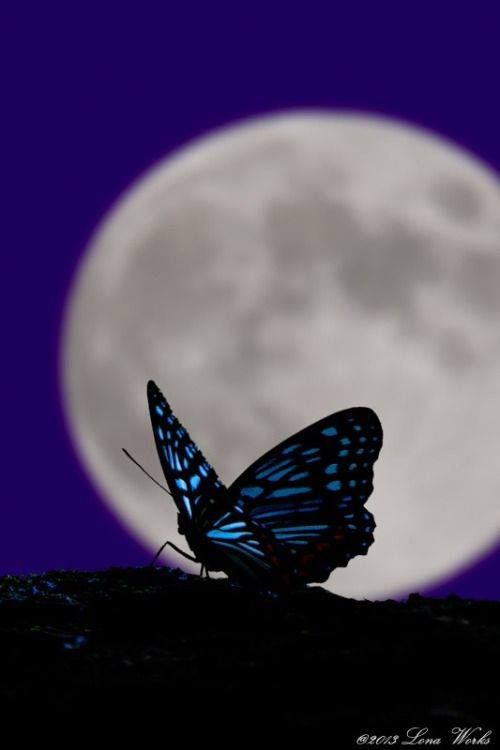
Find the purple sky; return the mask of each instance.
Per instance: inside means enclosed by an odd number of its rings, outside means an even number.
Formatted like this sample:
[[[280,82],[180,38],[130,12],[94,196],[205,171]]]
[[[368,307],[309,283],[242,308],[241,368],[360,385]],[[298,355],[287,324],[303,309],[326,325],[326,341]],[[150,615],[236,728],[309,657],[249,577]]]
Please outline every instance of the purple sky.
[[[293,107],[323,107],[358,109],[396,117],[433,129],[500,169],[500,104],[497,91],[500,62],[500,5],[486,2],[466,8],[455,2],[386,3],[320,3],[291,10],[292,2],[258,3],[246,3],[72,3],[31,4],[0,11],[2,94],[4,219],[2,291],[5,349],[2,372],[3,516],[0,526],[0,572],[38,571],[52,567],[95,568],[108,565],[141,564],[150,558],[102,503],[75,457],[63,419],[58,389],[57,364],[61,318],[68,288],[90,233],[123,190],[150,165],[190,139],[240,118]],[[433,594],[457,593],[474,597],[500,598],[500,546],[453,579],[431,590]]]

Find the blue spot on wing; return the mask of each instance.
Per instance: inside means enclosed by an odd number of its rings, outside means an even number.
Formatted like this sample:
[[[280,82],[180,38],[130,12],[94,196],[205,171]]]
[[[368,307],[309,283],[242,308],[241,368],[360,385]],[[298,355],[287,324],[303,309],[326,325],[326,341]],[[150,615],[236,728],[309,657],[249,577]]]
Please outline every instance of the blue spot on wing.
[[[291,459],[287,459],[276,464],[258,473],[255,477],[259,480],[265,478],[276,471],[278,469],[286,466],[291,463]]]
[[[173,468],[173,458],[171,455],[171,451],[170,446],[166,445],[168,446],[163,446],[163,452],[168,464],[169,464],[170,468]]]
[[[297,449],[299,446],[300,448],[300,443],[296,443],[287,447],[282,450],[282,455],[286,455]]]
[[[193,475],[190,479],[190,485],[193,490],[197,489],[201,481],[199,476],[195,475]]]
[[[273,491],[269,496],[269,498],[275,497],[277,498],[286,497],[294,495],[306,493],[311,491],[311,487],[285,487]]]
[[[214,539],[227,540],[236,540],[249,535],[249,531],[224,531],[221,529],[212,529],[207,532],[207,537]]]
[[[238,521],[236,522],[229,522],[231,523],[221,525],[220,528],[222,530],[227,530],[225,531],[231,530],[245,528],[247,524],[243,521]]]
[[[259,519],[266,518],[270,518],[288,515],[290,512],[288,508],[283,509],[266,511],[267,512],[254,512],[252,515],[253,518]]]
[[[241,495],[250,497],[254,498],[260,496],[263,492],[263,488],[258,486],[252,486],[250,487],[246,487],[242,488],[241,493]]]
[[[302,455],[304,455],[304,456],[317,453],[321,449],[317,448],[313,448],[306,450],[302,451]]]
[[[332,437],[337,435],[338,433],[337,429],[335,427],[331,426],[322,430],[322,434],[328,437]]]
[[[327,484],[327,488],[333,491],[337,491],[341,489],[342,483],[338,479]]]
[[[280,527],[275,528],[275,531],[278,533],[282,531],[291,532],[308,532],[325,530],[329,528],[328,524],[321,524],[317,525],[311,524],[309,525],[305,524],[305,525],[294,526]]]
[[[268,476],[269,481],[273,481],[274,482],[278,481],[284,477],[290,472],[293,471],[295,467],[293,465],[285,468],[279,471]]]
[[[297,474],[295,474],[289,477],[290,482],[291,481],[296,481],[300,479],[306,478],[310,476],[310,473],[307,471],[303,472],[301,472]]]
[[[192,511],[189,499],[187,496],[183,495],[182,499],[187,512],[190,519],[192,518]]]

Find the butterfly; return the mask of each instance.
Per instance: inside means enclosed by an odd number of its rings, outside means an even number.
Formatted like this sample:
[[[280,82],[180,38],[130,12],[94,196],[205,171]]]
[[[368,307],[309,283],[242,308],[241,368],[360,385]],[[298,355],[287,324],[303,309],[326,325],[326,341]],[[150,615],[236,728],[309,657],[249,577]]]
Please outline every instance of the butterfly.
[[[382,446],[383,433],[379,419],[371,408],[357,407],[337,412],[311,425],[280,443],[255,461],[227,488],[173,413],[162,393],[152,380],[147,386],[148,402],[155,442],[163,472],[178,511],[178,527],[204,571],[224,571],[233,582],[268,590],[276,590],[326,580],[335,568],[346,566],[352,557],[365,554],[373,541],[374,519],[364,506],[373,488],[373,467]]]

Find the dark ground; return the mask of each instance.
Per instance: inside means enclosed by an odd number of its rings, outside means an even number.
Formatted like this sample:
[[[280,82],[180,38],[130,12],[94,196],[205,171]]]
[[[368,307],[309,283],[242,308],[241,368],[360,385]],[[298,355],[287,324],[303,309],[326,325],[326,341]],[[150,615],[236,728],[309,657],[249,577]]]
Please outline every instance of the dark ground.
[[[429,727],[433,736],[441,736],[443,746],[453,727],[481,727],[495,730],[488,747],[495,747],[496,723],[500,713],[498,670],[500,663],[500,602],[475,602],[452,597],[440,600],[411,595],[406,603],[357,601],[338,597],[316,586],[278,599],[230,587],[226,580],[202,580],[171,569],[113,569],[97,573],[55,572],[22,578],[7,576],[0,580],[0,706],[4,716],[45,716],[45,725],[72,717],[74,731],[104,722],[114,732],[125,727],[162,730],[165,745],[172,745],[172,725],[190,739],[200,734],[216,744],[230,725],[229,737],[256,735],[268,738],[270,728],[282,730],[285,737],[304,731],[312,738],[327,738],[325,747],[355,748],[357,737],[365,732],[388,735],[405,733],[410,726]]]

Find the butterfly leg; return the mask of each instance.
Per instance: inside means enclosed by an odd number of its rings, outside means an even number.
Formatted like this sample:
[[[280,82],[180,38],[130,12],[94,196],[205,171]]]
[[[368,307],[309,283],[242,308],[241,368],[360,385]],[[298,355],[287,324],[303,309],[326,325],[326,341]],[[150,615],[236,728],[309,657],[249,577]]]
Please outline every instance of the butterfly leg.
[[[186,553],[175,545],[169,541],[166,541],[160,548],[148,566],[152,567],[166,546],[170,546],[176,551],[187,559],[193,562],[199,562],[198,559]]]

